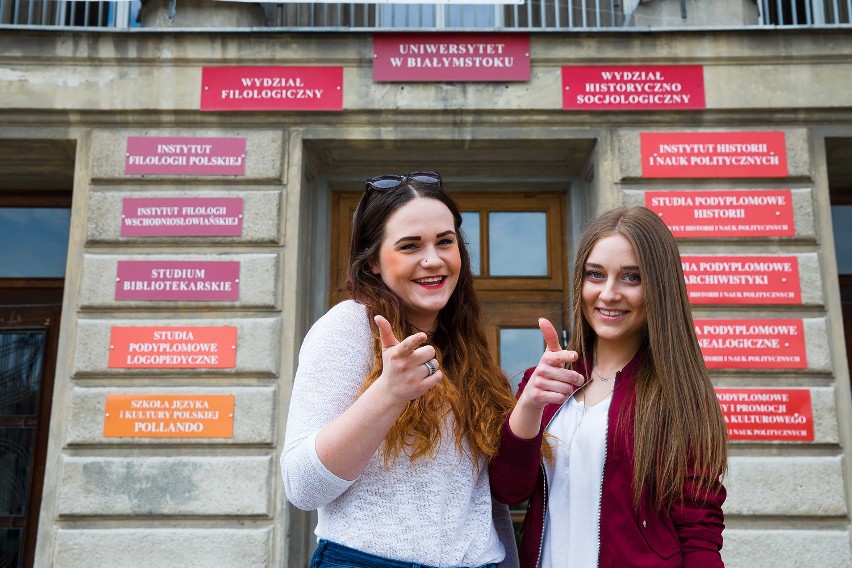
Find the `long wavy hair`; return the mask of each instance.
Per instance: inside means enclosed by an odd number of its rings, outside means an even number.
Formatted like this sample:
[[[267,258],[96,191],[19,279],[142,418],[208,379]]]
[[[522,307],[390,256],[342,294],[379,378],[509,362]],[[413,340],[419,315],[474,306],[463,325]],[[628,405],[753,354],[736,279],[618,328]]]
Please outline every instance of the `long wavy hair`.
[[[435,199],[446,205],[453,217],[461,261],[457,284],[447,304],[438,314],[436,330],[429,340],[436,350],[443,378],[436,386],[409,403],[386,437],[381,450],[386,465],[406,453],[412,462],[423,457],[434,457],[442,435],[442,425],[449,412],[454,416],[454,439],[460,454],[468,453],[475,464],[480,464],[482,459],[489,460],[497,453],[502,424],[515,402],[509,383],[503,371],[492,359],[481,324],[481,310],[474,288],[469,255],[461,234],[462,217],[456,204],[442,188],[408,179],[403,185],[392,190],[374,190],[365,192],[354,214],[346,288],[354,300],[366,306],[371,322],[374,315],[383,315],[390,323],[396,336],[401,339],[419,331],[408,322],[405,306],[397,295],[371,270],[370,261],[377,261],[388,218],[401,207],[415,199]],[[382,373],[382,350],[377,328],[373,327],[375,358],[373,368],[363,383],[362,391],[371,385]]]
[[[634,470],[632,482],[634,504],[638,509],[643,489],[647,491],[651,503],[661,510],[682,496],[687,478],[693,478],[699,492],[703,493],[725,473],[727,466],[727,438],[725,425],[712,383],[709,378],[695,332],[677,243],[668,228],[658,216],[645,207],[611,209],[590,223],[580,238],[574,270],[572,320],[573,334],[568,348],[579,353],[578,361],[589,361],[596,335],[582,313],[582,291],[586,261],[594,245],[602,238],[617,234],[625,237],[632,245],[639,263],[647,320],[645,334],[646,352],[642,360],[635,384],[636,400],[634,423]]]

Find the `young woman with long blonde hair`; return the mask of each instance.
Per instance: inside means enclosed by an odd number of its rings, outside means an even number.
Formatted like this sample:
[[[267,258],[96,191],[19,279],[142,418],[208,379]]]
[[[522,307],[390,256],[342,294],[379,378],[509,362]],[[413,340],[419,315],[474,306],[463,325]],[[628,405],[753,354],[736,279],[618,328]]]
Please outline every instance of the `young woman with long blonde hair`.
[[[695,335],[677,244],[665,224],[651,211],[643,207],[611,210],[592,221],[581,236],[574,268],[572,335],[567,351],[560,347],[556,332],[548,320],[539,320],[548,347],[537,367],[527,371],[520,386],[517,406],[505,423],[500,453],[490,466],[493,495],[505,503],[529,502],[520,545],[520,568],[669,567],[712,568],[722,566],[721,555],[725,490],[720,480],[727,466],[726,428]]]

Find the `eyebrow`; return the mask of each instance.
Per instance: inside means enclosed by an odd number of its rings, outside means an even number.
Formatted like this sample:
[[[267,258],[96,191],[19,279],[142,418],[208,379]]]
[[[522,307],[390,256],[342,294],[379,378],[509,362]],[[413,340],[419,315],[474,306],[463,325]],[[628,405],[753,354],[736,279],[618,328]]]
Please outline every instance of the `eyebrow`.
[[[418,236],[403,236],[393,243],[395,245],[405,241],[420,241],[422,237]],[[435,238],[440,238],[449,235],[455,235],[455,231],[449,230],[437,234]]]
[[[630,270],[638,270],[641,268],[637,265],[629,265],[627,266],[621,266],[620,269],[625,270],[625,269]],[[603,265],[595,263],[588,262],[584,264],[587,267],[599,268],[603,268]]]

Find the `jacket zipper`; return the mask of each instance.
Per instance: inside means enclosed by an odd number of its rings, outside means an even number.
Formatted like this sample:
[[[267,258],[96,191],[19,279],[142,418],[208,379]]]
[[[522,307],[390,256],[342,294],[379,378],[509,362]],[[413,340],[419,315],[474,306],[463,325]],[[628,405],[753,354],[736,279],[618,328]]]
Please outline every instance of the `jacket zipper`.
[[[599,568],[601,564],[601,558],[602,550],[600,526],[601,528],[601,516],[603,492],[605,473],[606,469],[605,466],[609,448],[608,439],[608,432],[610,424],[610,414],[613,408],[614,390],[618,384],[617,380],[622,371],[619,371],[615,376],[616,383],[613,387],[612,398],[610,401],[610,407],[607,412],[607,416],[605,438],[604,458],[601,473],[601,482],[599,492],[598,512],[597,533],[597,537],[599,548],[597,562],[597,567]]]
[[[544,502],[542,520],[542,527],[539,548],[535,567],[537,568],[540,566],[540,562],[543,551],[543,544],[548,504],[548,492],[547,487],[548,485],[546,471],[542,462],[540,466],[543,476],[544,484],[543,488],[544,496]]]
[[[544,501],[542,522],[542,526],[539,549],[535,566],[535,568],[539,568],[543,549],[544,532],[546,523],[546,518],[548,507],[548,484],[546,471],[543,462],[539,464],[542,472],[544,483],[543,489],[544,495]],[[562,410],[562,405],[547,422],[544,427],[544,431],[546,431],[550,424],[555,418],[558,413]],[[575,395],[572,393],[566,401],[571,399]]]
[[[608,452],[608,444],[605,442],[605,447],[603,464],[601,470],[601,482],[599,492],[598,511],[597,534],[597,539],[599,546],[597,562],[597,566],[600,567],[601,563],[601,553],[602,551],[600,526],[601,528],[601,516],[603,491],[605,472],[605,465]],[[605,440],[608,438],[609,419],[607,419],[606,427]]]

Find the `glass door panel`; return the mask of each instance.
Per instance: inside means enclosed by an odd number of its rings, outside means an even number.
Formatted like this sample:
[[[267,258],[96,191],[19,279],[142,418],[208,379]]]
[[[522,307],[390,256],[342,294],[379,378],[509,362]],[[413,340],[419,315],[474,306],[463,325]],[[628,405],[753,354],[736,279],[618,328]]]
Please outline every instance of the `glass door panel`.
[[[65,273],[68,239],[70,224],[70,208],[32,208],[0,207],[0,272],[0,278],[64,278]]]
[[[513,392],[516,392],[524,371],[528,368],[536,365],[540,359],[545,346],[541,331],[537,328],[513,328],[505,327],[499,329],[499,342],[500,364],[509,379]]]
[[[549,274],[548,265],[547,214],[543,211],[538,212],[490,212],[488,229],[489,251],[489,276],[545,276]]]
[[[477,212],[462,212],[462,233],[463,239],[467,246],[470,257],[472,273],[476,276],[481,275],[481,233],[480,214]]]

